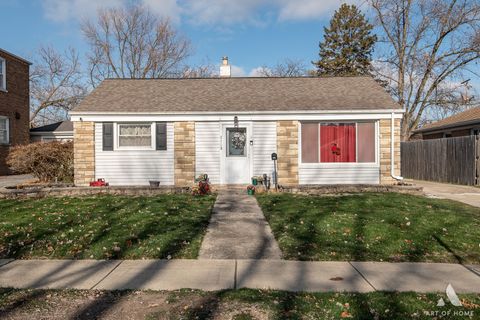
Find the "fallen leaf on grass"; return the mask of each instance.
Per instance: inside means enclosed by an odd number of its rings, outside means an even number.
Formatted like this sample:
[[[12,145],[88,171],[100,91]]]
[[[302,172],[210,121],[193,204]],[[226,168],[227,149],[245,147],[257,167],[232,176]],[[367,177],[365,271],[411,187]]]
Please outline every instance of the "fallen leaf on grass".
[[[342,317],[340,318],[352,318],[352,315],[347,311],[343,311],[340,316]]]

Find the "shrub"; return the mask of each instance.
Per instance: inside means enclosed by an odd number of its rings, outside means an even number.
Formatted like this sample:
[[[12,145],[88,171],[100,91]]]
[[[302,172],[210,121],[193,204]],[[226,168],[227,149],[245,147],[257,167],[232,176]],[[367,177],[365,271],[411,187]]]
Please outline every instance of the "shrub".
[[[43,182],[52,182],[56,181],[69,182],[73,182],[73,142],[40,142],[17,146],[12,148],[6,162],[14,172],[18,173],[31,174]]]

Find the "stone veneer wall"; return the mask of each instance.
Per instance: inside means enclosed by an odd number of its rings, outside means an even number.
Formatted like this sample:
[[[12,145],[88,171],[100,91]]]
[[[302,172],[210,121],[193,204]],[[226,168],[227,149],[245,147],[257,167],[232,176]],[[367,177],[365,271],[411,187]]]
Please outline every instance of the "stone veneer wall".
[[[298,121],[277,121],[277,149],[278,159],[277,163],[278,171],[278,183],[285,186],[298,185],[299,182],[298,177],[298,125],[299,125]]]
[[[76,121],[74,124],[74,182],[76,186],[88,186],[90,182],[95,179],[95,158],[94,129],[94,122],[82,122]]]
[[[379,126],[380,128],[380,184],[393,184],[397,181],[391,177],[391,119],[382,119]],[[395,150],[394,155],[394,172],[396,176],[400,176],[401,157],[400,156],[400,131],[401,119],[395,119],[394,132],[394,146]]]
[[[194,183],[195,175],[195,123],[191,121],[189,122],[174,122],[174,182],[175,186],[190,186]]]

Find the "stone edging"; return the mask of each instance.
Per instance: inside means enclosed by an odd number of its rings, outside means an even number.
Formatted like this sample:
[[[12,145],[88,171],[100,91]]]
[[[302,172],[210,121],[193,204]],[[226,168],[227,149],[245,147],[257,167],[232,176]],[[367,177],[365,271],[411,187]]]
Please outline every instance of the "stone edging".
[[[163,194],[171,194],[190,193],[191,189],[188,187],[169,187],[167,186],[155,188],[139,186],[141,187],[133,187],[127,186],[125,187],[43,187],[19,189],[12,189],[0,188],[0,199],[34,198],[52,197],[75,196],[84,196],[108,194],[113,195],[147,196],[151,196]]]
[[[0,199],[33,198],[53,197],[74,196],[84,196],[108,194],[113,195],[147,196],[151,196],[163,194],[172,194],[189,193],[193,190],[189,187],[162,186],[157,188],[153,188],[145,186],[126,186],[122,187],[44,187],[17,189],[12,189],[0,188]],[[280,187],[279,192],[316,195],[347,194],[373,192],[373,193],[392,192],[411,194],[418,195],[423,195],[423,188],[409,185],[304,185],[300,186],[288,186]]]
[[[417,195],[423,195],[423,188],[411,185],[303,185],[301,186],[288,186],[280,188],[281,192],[315,195],[343,194],[360,193],[365,193],[370,192],[374,193],[393,192]]]

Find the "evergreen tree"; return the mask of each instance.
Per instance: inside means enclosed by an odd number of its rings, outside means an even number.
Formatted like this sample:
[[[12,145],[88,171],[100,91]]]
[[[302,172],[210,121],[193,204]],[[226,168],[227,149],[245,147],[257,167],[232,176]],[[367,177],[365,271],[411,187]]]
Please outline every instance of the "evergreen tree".
[[[371,34],[373,27],[355,5],[343,4],[335,13],[328,28],[324,27],[324,41],[320,43],[319,61],[313,63],[317,66],[317,75],[332,75],[336,76],[347,75],[365,75],[370,74],[371,64],[371,55],[373,51],[373,47],[377,39],[376,35]]]

